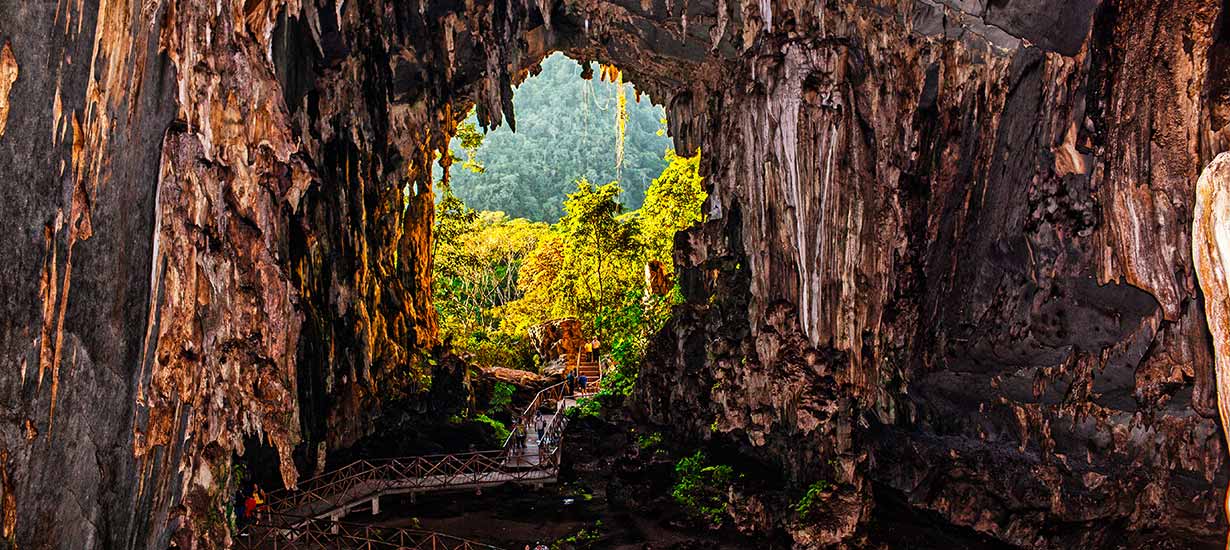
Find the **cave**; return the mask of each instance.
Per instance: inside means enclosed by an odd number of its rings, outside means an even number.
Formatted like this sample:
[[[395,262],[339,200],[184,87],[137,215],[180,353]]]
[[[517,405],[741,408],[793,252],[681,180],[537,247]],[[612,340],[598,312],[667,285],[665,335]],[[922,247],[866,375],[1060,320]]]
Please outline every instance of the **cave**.
[[[1207,165],[1225,149],[1226,16],[1223,2],[1118,0],[373,0],[63,1],[0,0],[0,320],[0,548],[227,548],[232,536],[214,517],[231,462],[255,444],[287,487],[373,433],[390,402],[442,408],[469,384],[440,341],[430,293],[433,165],[472,106],[482,127],[517,126],[511,92],[552,52],[619,67],[634,85],[665,103],[676,150],[702,153],[706,222],[676,236],[675,264],[685,301],[654,340],[628,407],[632,416],[680,441],[721,447],[790,489],[831,482],[821,521],[801,521],[782,497],[732,494],[731,515],[740,532],[797,548],[863,548],[877,506],[887,503],[1018,548],[1186,548],[1219,546],[1227,527],[1222,507],[1228,475],[1216,380],[1228,319],[1193,253],[1198,181],[1230,181]],[[417,399],[427,374],[457,390]]]

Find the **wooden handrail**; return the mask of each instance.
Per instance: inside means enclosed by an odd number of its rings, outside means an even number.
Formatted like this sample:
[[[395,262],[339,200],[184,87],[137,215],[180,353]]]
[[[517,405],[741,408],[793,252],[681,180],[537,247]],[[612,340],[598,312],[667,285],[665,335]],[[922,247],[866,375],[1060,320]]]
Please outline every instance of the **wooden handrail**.
[[[234,540],[234,547],[242,549],[325,548],[359,547],[374,549],[392,548],[414,550],[503,550],[494,546],[442,533],[427,530],[376,526],[343,522],[324,518],[313,518],[288,514],[267,512],[248,525],[245,535]]]
[[[359,459],[335,470],[302,481],[297,490],[282,490],[270,493],[269,508],[286,516],[315,518],[328,516],[355,504],[391,492],[413,492],[471,486],[491,485],[510,482],[552,480],[558,474],[560,443],[566,424],[565,412],[568,402],[567,383],[561,382],[542,389],[514,422],[513,429],[501,449],[373,460]],[[514,450],[515,429],[520,425],[528,431],[538,411],[552,403],[555,414],[544,433],[549,445],[540,445],[536,464]],[[593,393],[572,395],[579,398]],[[592,386],[598,387],[600,377]]]

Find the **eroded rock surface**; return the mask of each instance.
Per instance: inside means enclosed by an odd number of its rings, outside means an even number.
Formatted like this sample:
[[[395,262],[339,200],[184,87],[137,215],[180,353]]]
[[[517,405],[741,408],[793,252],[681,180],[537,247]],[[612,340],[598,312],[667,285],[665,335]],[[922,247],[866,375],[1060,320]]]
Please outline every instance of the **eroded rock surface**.
[[[1226,454],[1215,416],[1211,350],[1190,255],[1190,222],[1199,170],[1224,141],[1221,124],[1208,119],[1219,108],[1214,61],[1223,53],[1217,7],[1204,4],[996,2],[919,2],[884,12],[844,3],[808,30],[808,10],[773,13],[813,40],[784,41],[743,65],[755,82],[725,93],[710,131],[702,139],[711,191],[708,223],[680,237],[677,258],[688,303],[656,344],[637,396],[648,418],[718,442],[732,442],[782,468],[795,488],[822,479],[835,484],[826,501],[830,515],[820,526],[797,523],[788,509],[775,511],[765,531],[785,530],[801,547],[855,541],[873,482],[903,492],[912,504],[1021,547],[1042,548],[1218,544],[1226,525],[1220,513]],[[1047,26],[1023,13],[1063,19]]]
[[[431,163],[471,104],[484,125],[515,124],[510,91],[551,50],[618,65],[639,87],[667,104],[677,148],[704,151],[708,221],[678,237],[677,275],[688,301],[654,345],[633,405],[682,440],[714,440],[782,474],[780,494],[798,493],[817,480],[830,482],[814,520],[797,517],[787,502],[735,495],[736,523],[751,536],[783,536],[802,548],[857,545],[874,509],[874,486],[899,491],[911,505],[1023,548],[1198,543],[1221,538],[1226,455],[1216,418],[1213,354],[1191,255],[1190,224],[1200,168],[1225,147],[1230,108],[1230,38],[1219,3],[1085,0],[516,0],[501,2],[280,0],[0,2],[0,175],[0,276],[5,281],[0,326],[0,501],[5,539],[26,547],[102,548],[218,547],[229,537],[217,511],[229,488],[229,464],[251,436],[275,448],[284,484],[318,467],[321,456],[369,435],[386,402],[413,400],[425,387],[437,337],[430,297]]]

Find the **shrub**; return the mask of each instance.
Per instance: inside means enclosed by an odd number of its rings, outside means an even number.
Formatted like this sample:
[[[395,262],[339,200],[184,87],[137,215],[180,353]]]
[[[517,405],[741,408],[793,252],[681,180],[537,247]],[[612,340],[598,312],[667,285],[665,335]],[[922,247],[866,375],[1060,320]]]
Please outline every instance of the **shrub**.
[[[642,450],[647,450],[660,446],[663,439],[661,432],[654,432],[650,434],[641,434],[638,436],[637,445]]]
[[[646,297],[629,295],[624,306],[612,309],[598,316],[595,322],[596,328],[607,333],[610,339],[609,356],[612,366],[604,375],[601,389],[596,396],[604,405],[617,406],[632,392],[647,350],[649,338],[663,327],[669,318],[672,306],[682,301],[677,284],[674,291],[667,296],[650,295]]]
[[[672,497],[693,517],[706,521],[714,527],[721,527],[727,508],[725,494],[734,478],[733,469],[727,465],[710,465],[704,451],[698,451],[693,455],[680,460],[675,467],[677,479],[672,491]]]
[[[600,539],[601,535],[602,522],[599,519],[592,528],[582,528],[576,533],[567,537],[556,540],[551,546],[552,550],[560,550],[568,547],[582,549],[588,549],[593,547],[596,542]]]
[[[826,480],[821,480],[811,484],[801,499],[796,503],[795,508],[796,512],[805,519],[809,517],[815,508],[824,493],[829,491],[832,487],[830,483]]]
[[[496,382],[492,389],[492,394],[488,404],[488,409],[506,409],[511,405],[511,401],[516,389],[514,385],[504,382]]]
[[[491,418],[485,414],[481,414],[473,417],[473,420],[490,426],[495,432],[495,436],[498,444],[502,444],[508,437],[510,432],[504,423]]]
[[[567,409],[564,413],[569,420],[575,420],[588,417],[596,417],[600,415],[602,407],[598,400],[594,398],[581,398],[574,407]]]

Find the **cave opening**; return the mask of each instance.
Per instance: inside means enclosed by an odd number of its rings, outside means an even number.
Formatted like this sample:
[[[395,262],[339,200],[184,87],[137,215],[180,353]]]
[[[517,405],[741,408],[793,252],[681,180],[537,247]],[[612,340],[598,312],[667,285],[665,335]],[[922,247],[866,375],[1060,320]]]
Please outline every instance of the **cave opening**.
[[[10,174],[0,206],[4,288],[0,440],[0,547],[142,548],[238,546],[224,517],[237,462],[256,460],[251,477],[301,499],[345,483],[351,464],[402,474],[425,455],[483,460],[554,380],[524,333],[569,334],[620,364],[644,354],[639,373],[611,372],[610,387],[631,393],[622,407],[577,399],[569,445],[551,480],[485,491],[505,507],[441,529],[500,526],[502,512],[570,521],[494,539],[517,547],[542,535],[563,545],[717,547],[728,537],[752,536],[754,547],[878,548],[880,501],[909,516],[909,547],[986,547],[920,541],[912,528],[950,527],[1022,548],[1201,546],[1224,539],[1225,446],[1214,406],[1219,302],[1225,283],[1197,276],[1191,234],[1196,176],[1225,147],[1230,118],[1230,1],[639,0],[256,0],[36,3],[0,0],[0,173]],[[631,224],[627,211],[648,209],[650,187],[635,208],[603,190],[619,151],[613,138],[578,205],[591,216],[571,216],[562,190],[523,194],[490,154],[448,144],[468,126],[541,134],[512,94],[556,51],[586,62],[580,72],[630,81],[667,107],[670,140],[703,177],[704,222],[677,235],[668,224]],[[439,291],[464,291],[480,238],[452,242],[453,259],[440,260],[437,240],[494,228],[557,237],[560,246],[535,258],[541,289],[477,308],[440,306]],[[363,493],[306,522],[333,537],[338,515],[367,505],[381,523],[402,504]],[[638,255],[599,245],[634,241],[652,228],[662,248],[663,296]],[[599,530],[594,501],[622,508],[617,529]],[[419,506],[459,509],[478,499],[441,492]],[[1229,180],[1224,162],[1205,172],[1211,190]],[[547,163],[536,165],[546,181],[573,183]],[[584,277],[558,277],[572,253]],[[452,162],[455,190],[431,171]],[[519,458],[499,473],[526,477]]]
[[[545,57],[513,91],[512,103],[516,114],[516,130],[506,123],[484,132],[478,128],[478,118],[474,110],[460,125],[450,144],[448,180],[439,162],[433,169],[437,187],[446,186],[468,206],[478,211],[503,212],[510,217],[555,224],[564,214],[563,204],[567,194],[575,190],[575,180],[584,179],[597,184],[618,181],[622,191],[618,198],[625,212],[640,210],[650,184],[667,166],[664,151],[674,149],[667,131],[666,113],[660,102],[623,79],[623,71],[588,61],[584,66],[559,51]]]
[[[700,155],[680,156],[671,148],[665,110],[626,81],[619,68],[587,62],[583,65],[558,52],[546,57],[516,89],[512,99],[517,122],[480,132],[475,112],[459,123],[446,155],[435,166],[436,203],[432,246],[434,303],[442,341],[483,368],[506,367],[537,373],[559,370],[582,346],[609,360],[613,342],[643,350],[645,338],[660,325],[680,293],[673,288],[673,234],[701,222],[700,208],[705,196],[698,171]]]
[[[330,447],[327,457],[298,456],[299,470],[346,470],[359,461],[437,455],[469,456],[507,445],[526,406],[559,382],[594,394],[585,414],[627,399],[652,336],[668,321],[673,306],[683,301],[673,273],[675,234],[703,222],[701,206],[707,196],[700,173],[700,151],[685,155],[674,152],[665,109],[627,81],[628,75],[614,66],[579,62],[555,52],[534,65],[515,89],[505,124],[481,130],[482,106],[444,126],[451,144],[436,156],[430,184],[409,177],[401,188],[401,214],[409,221],[431,209],[430,241],[425,250],[430,259],[431,302],[440,346],[426,368],[425,391],[382,402],[382,413],[368,433],[341,450],[333,443],[306,447],[308,451]],[[394,499],[383,504],[398,515],[428,513],[439,506]],[[505,495],[533,507],[558,505],[557,498],[533,491]],[[483,533],[481,504],[467,517],[469,531]],[[327,381],[326,385],[349,384],[346,372]],[[398,248],[394,266],[407,262],[406,248]],[[450,510],[473,499],[445,499]],[[313,349],[312,357],[331,352],[327,346]],[[328,406],[308,412],[328,416]],[[393,364],[386,367],[412,369],[414,364]],[[343,165],[349,162],[345,153],[335,158]],[[321,388],[310,381],[299,388]],[[304,404],[328,402],[303,398]]]
[[[674,233],[699,223],[705,195],[693,117],[669,122],[657,97],[688,105],[671,88],[679,83],[668,54],[619,48],[610,52],[581,43],[590,22],[574,14],[554,20],[548,47],[539,48],[544,21],[529,13],[528,50],[499,67],[474,61],[489,54],[464,40],[439,50],[394,56],[388,80],[389,104],[374,102],[372,84],[339,71],[332,88],[312,88],[308,82],[356,53],[340,46],[338,13],[319,12],[319,29],[285,17],[274,34],[279,80],[293,116],[324,121],[335,127],[312,127],[314,183],[304,191],[290,230],[291,273],[304,315],[297,354],[298,436],[293,465],[301,476],[345,468],[356,460],[480,450],[499,446],[542,381],[566,378],[567,357],[588,346],[592,357],[619,364],[620,390],[626,397],[650,338],[681,299],[672,277]],[[531,383],[488,375],[496,366],[539,377]],[[522,261],[534,263],[536,284],[517,289]],[[385,126],[383,121],[410,111],[412,126]],[[562,93],[541,82],[566,75],[569,87]],[[542,113],[518,104],[527,95],[549,109]],[[327,139],[349,124],[349,139]],[[667,152],[676,143],[691,156]],[[413,16],[408,31],[422,30]],[[428,13],[448,20],[448,10]]]

